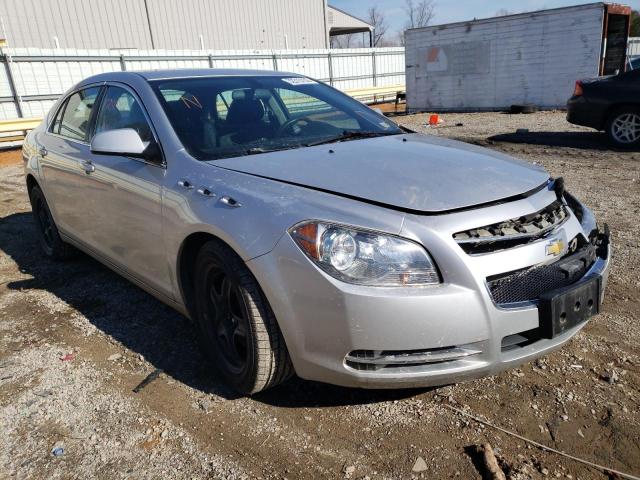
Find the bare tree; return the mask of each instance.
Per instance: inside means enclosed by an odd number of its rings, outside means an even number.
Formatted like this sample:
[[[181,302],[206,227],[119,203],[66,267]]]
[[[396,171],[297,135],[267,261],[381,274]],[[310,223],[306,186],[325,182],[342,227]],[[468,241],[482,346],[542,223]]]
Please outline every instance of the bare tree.
[[[342,34],[344,35],[339,35],[331,37],[331,48],[353,48],[355,45],[357,39],[355,34]]]
[[[633,10],[631,14],[631,21],[630,36],[640,36],[640,11],[637,10]]]
[[[383,39],[389,27],[385,15],[378,7],[374,6],[369,8],[368,13],[368,23],[373,26],[374,30],[373,35],[373,47],[378,46]]]
[[[427,26],[431,21],[435,14],[435,0],[405,0],[405,8],[408,18],[406,25],[406,29],[413,28],[419,28]]]

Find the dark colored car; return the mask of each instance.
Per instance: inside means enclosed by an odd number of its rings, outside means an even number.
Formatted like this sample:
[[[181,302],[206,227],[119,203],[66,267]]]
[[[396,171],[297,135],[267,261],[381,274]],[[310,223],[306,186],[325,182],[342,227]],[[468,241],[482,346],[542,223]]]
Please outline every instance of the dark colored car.
[[[640,70],[633,70],[618,75],[576,81],[574,95],[568,101],[568,108],[567,119],[570,123],[589,127],[606,132],[610,141],[614,146],[624,148],[640,148]]]

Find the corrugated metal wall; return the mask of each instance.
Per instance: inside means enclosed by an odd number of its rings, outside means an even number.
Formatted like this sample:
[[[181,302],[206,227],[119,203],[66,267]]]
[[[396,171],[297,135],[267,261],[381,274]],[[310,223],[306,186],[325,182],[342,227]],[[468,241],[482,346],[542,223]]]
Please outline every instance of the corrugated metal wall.
[[[91,75],[108,71],[119,71],[124,66],[127,71],[169,68],[240,68],[287,71],[299,73],[330,83],[337,88],[344,90],[376,86],[404,84],[404,48],[379,48],[375,49],[306,50],[244,51],[179,51],[161,50],[135,51],[40,49],[5,49],[4,64],[0,63],[0,119],[9,119],[18,117],[17,105],[6,74],[8,66],[12,74],[23,117],[41,117],[50,109],[56,98],[77,82]]]
[[[152,48],[143,0],[0,0],[0,15],[3,21],[9,45],[15,47],[29,47],[56,48],[54,37],[57,37],[60,48]]]
[[[576,79],[597,76],[599,61],[604,10],[601,3],[581,6],[412,30],[406,31],[407,98],[408,108],[414,110],[479,110],[503,109],[513,104],[532,103],[544,108],[563,107],[571,93]]]
[[[182,0],[178,3],[174,0],[154,0],[149,2],[151,26],[154,36],[155,48],[166,49],[199,49],[201,34],[205,48],[230,49],[309,49],[326,48],[325,15],[325,4],[323,0]]]
[[[10,47],[56,48],[54,37],[61,48],[169,49],[192,50],[201,48],[208,49],[315,49],[328,47],[325,17],[326,0],[0,0],[0,10]]]

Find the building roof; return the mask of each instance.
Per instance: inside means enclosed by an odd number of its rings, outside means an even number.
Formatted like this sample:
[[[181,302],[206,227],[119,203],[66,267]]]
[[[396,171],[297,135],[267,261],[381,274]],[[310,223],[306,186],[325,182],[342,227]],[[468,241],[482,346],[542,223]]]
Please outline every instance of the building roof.
[[[338,35],[354,33],[368,32],[374,29],[373,25],[357,17],[330,5],[329,4],[327,12],[327,27],[328,25],[330,35]]]

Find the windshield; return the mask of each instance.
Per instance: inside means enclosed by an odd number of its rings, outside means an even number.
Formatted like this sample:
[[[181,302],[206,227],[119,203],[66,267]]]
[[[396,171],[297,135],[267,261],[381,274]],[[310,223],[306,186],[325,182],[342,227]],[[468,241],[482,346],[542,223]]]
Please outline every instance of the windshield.
[[[352,139],[404,133],[394,123],[357,101],[323,84],[304,77],[270,76],[228,76],[161,80],[151,82],[175,131],[186,149],[194,157],[201,160],[207,160],[262,153],[279,150]]]

